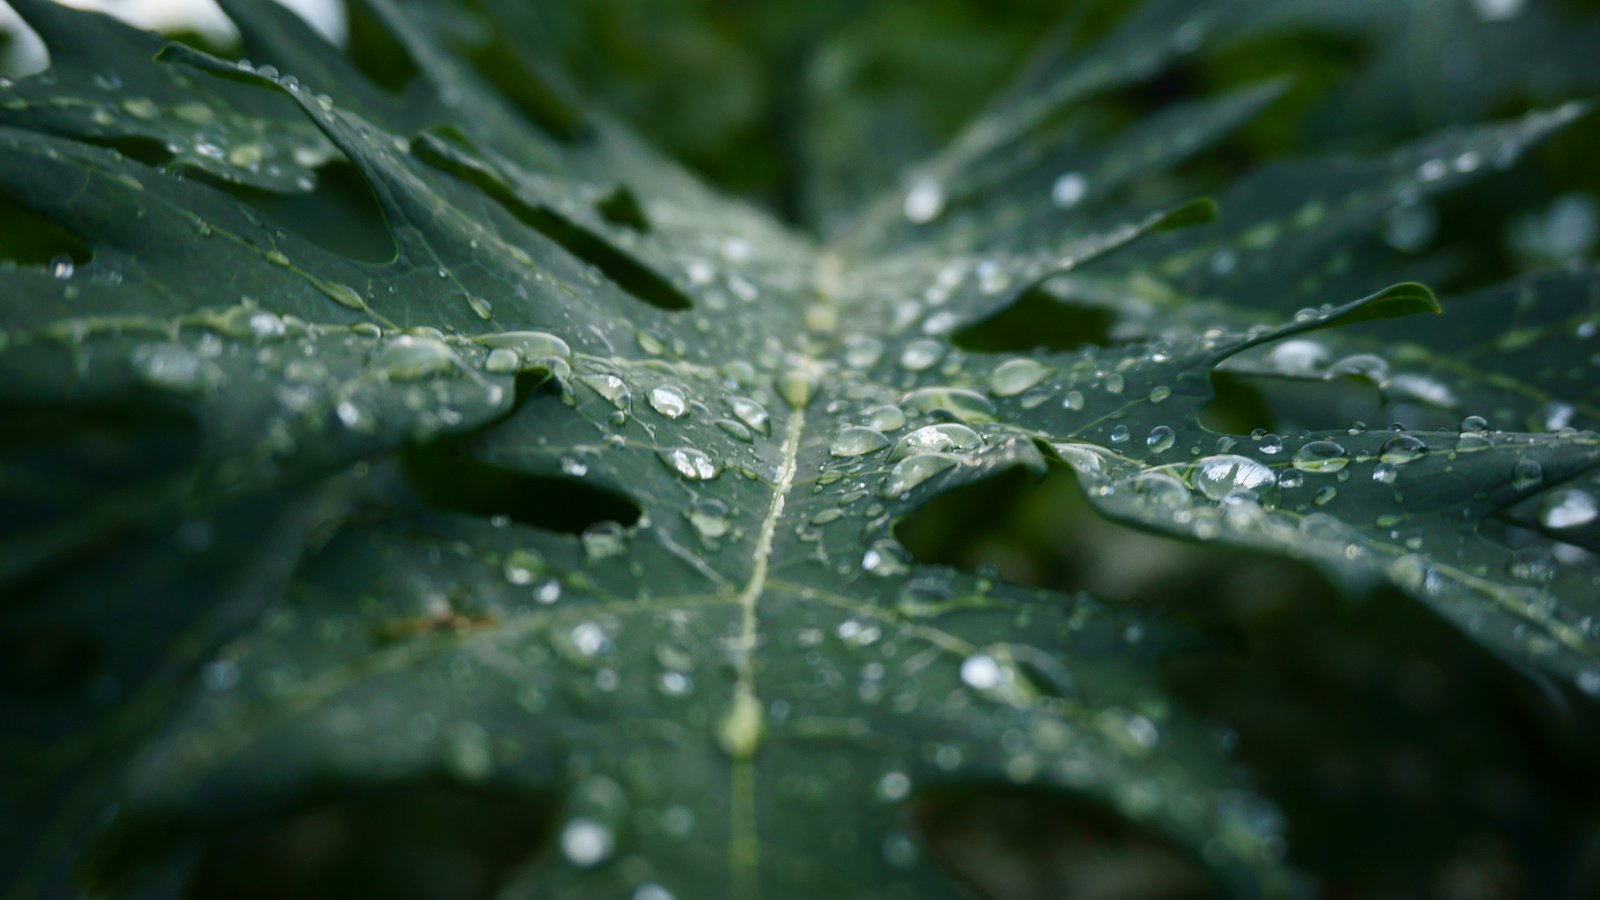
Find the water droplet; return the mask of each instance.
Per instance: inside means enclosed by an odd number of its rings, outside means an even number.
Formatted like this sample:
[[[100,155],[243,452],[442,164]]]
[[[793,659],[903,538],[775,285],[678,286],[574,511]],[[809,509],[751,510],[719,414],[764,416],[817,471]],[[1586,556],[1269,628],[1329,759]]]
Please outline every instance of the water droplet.
[[[75,265],[72,259],[65,255],[56,255],[49,260],[48,267],[52,277],[63,280],[71,278],[75,271]]]
[[[577,376],[575,380],[589,388],[620,410],[627,410],[631,404],[631,395],[626,385],[621,378],[613,374],[586,374]]]
[[[987,654],[976,654],[966,658],[960,668],[960,679],[968,686],[979,691],[990,691],[999,687],[1005,679],[1005,671],[995,658]]]
[[[1514,551],[1507,563],[1507,573],[1518,579],[1536,582],[1546,582],[1554,579],[1558,568],[1556,559],[1545,547],[1535,545],[1522,547]]]
[[[459,361],[454,352],[442,342],[431,338],[403,335],[387,343],[373,358],[372,365],[392,380],[412,380],[436,376],[453,370]]]
[[[614,837],[610,829],[598,822],[585,818],[575,818],[566,824],[561,834],[560,844],[563,855],[574,865],[586,868],[595,866],[609,858],[614,849]]]
[[[678,419],[688,411],[688,401],[683,389],[670,385],[658,385],[649,390],[647,396],[651,407],[657,412],[669,419]]]
[[[888,498],[900,497],[937,475],[951,468],[958,463],[955,457],[937,454],[922,454],[903,459],[895,465],[885,480],[880,491],[881,495]]]
[[[879,798],[886,802],[898,802],[909,795],[912,785],[910,777],[904,772],[897,770],[891,770],[883,775],[878,782],[877,791]]]
[[[1425,442],[1415,436],[1406,434],[1398,434],[1386,441],[1380,449],[1380,461],[1398,466],[1412,462],[1420,458],[1429,451]]]
[[[546,571],[544,558],[535,551],[519,548],[507,554],[502,565],[502,570],[507,581],[515,585],[528,585],[536,578],[543,575]]]
[[[1070,208],[1076,206],[1084,197],[1087,191],[1088,185],[1087,179],[1079,172],[1067,172],[1057,177],[1051,187],[1051,200],[1059,208]]]
[[[1373,469],[1372,480],[1375,482],[1385,484],[1392,484],[1396,479],[1398,471],[1394,463],[1388,462],[1381,462]]]
[[[768,434],[770,429],[770,416],[766,409],[758,402],[750,398],[739,396],[730,396],[727,401],[730,408],[738,419],[753,430],[762,434]]]
[[[1212,500],[1221,500],[1239,491],[1259,491],[1276,484],[1276,476],[1269,467],[1253,459],[1237,455],[1223,454],[1203,458],[1196,463],[1192,475],[1195,485],[1203,495]]]
[[[1313,374],[1319,372],[1328,362],[1330,354],[1320,343],[1311,340],[1298,339],[1284,341],[1273,347],[1265,356],[1265,361],[1278,371],[1287,374]]]
[[[1295,468],[1303,472],[1321,474],[1332,474],[1342,470],[1349,464],[1349,459],[1344,448],[1335,442],[1324,440],[1317,440],[1305,444],[1296,452],[1292,463]]]
[[[950,387],[926,387],[911,391],[901,397],[898,404],[903,408],[925,415],[939,410],[965,422],[993,421],[996,411],[993,403],[983,395],[969,389]]]
[[[694,503],[687,515],[692,525],[704,539],[713,540],[724,536],[729,529],[731,513],[728,506],[720,501],[712,499],[701,499]]]
[[[1534,459],[1519,459],[1513,464],[1512,479],[1512,488],[1521,491],[1525,491],[1537,486],[1543,482],[1544,476],[1542,466]]]
[[[892,405],[882,405],[869,410],[866,415],[866,423],[868,427],[885,432],[895,431],[905,426],[907,421],[904,412],[900,407]]]
[[[1175,442],[1175,433],[1171,427],[1164,425],[1160,425],[1153,427],[1146,439],[1147,445],[1153,453],[1161,453],[1171,448]]]
[[[865,369],[877,364],[881,358],[884,351],[883,343],[878,339],[859,335],[853,335],[845,347],[845,360],[852,368]]]
[[[535,331],[511,331],[482,335],[475,339],[480,345],[491,348],[506,348],[516,351],[523,359],[536,360],[547,358],[559,358],[570,362],[573,355],[571,348],[562,338],[545,332]]]
[[[658,455],[662,462],[685,479],[696,481],[705,481],[713,479],[720,473],[717,465],[703,452],[689,446],[660,451]]]
[[[587,559],[594,561],[620,555],[626,551],[626,530],[621,524],[613,521],[602,521],[591,525],[580,535]]]
[[[930,368],[940,360],[944,353],[944,346],[941,342],[931,339],[920,339],[909,342],[903,350],[900,357],[900,363],[906,370],[916,372]]]
[[[889,459],[896,460],[922,453],[969,452],[982,446],[984,442],[980,435],[968,426],[957,423],[942,423],[920,427],[906,434],[897,441]]]
[[[176,343],[152,343],[138,345],[132,349],[129,359],[136,376],[145,385],[164,390],[180,392],[193,392],[204,386],[204,371],[202,362],[197,354],[187,346]]]
[[[876,576],[885,577],[900,575],[910,571],[910,556],[901,544],[891,540],[881,539],[869,546],[863,555],[862,562],[863,570]]]
[[[778,393],[792,409],[804,409],[813,400],[821,382],[820,374],[810,366],[791,368],[776,378],[776,386]]]
[[[1389,369],[1389,363],[1381,357],[1371,354],[1354,354],[1340,359],[1329,367],[1329,374],[1333,376],[1348,376],[1366,379],[1378,384],[1385,383]]]
[[[905,196],[903,210],[905,216],[912,224],[924,224],[937,218],[944,209],[946,198],[943,186],[937,181],[931,178],[919,178],[912,183]]]
[[[1053,371],[1050,367],[1031,359],[1013,359],[1002,363],[993,370],[989,379],[990,389],[994,395],[1004,397],[1014,396],[1022,393],[1040,382]]]
[[[507,348],[496,348],[489,353],[484,363],[485,370],[494,374],[508,374],[520,371],[522,366],[521,358],[517,351]]]
[[[725,433],[744,443],[753,443],[754,437],[750,429],[743,423],[727,418],[714,419],[714,424]]]
[[[859,426],[848,426],[842,429],[830,446],[831,456],[844,458],[861,456],[889,446],[890,442],[886,436],[875,429]]]
[[[1485,433],[1489,431],[1489,426],[1487,420],[1480,416],[1473,415],[1465,417],[1461,422],[1459,431],[1463,432],[1478,433]]]
[[[1555,491],[1545,497],[1541,503],[1538,512],[1538,519],[1543,526],[1553,529],[1575,528],[1595,521],[1600,514],[1600,509],[1594,496],[1584,489],[1568,488]]]

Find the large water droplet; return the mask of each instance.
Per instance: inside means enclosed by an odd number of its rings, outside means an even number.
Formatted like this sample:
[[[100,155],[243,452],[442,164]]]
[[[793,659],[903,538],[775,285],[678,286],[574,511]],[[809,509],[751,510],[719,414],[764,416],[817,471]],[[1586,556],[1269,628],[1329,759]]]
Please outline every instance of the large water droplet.
[[[968,389],[952,387],[925,387],[908,392],[900,398],[899,403],[902,408],[924,415],[940,410],[964,422],[993,421],[995,414],[994,404],[982,394]]]
[[[992,372],[989,381],[991,392],[997,396],[1005,397],[1014,396],[1022,393],[1040,382],[1053,371],[1050,367],[1031,359],[1012,359],[1000,364]]]
[[[1159,425],[1152,428],[1146,439],[1146,444],[1153,453],[1161,453],[1171,448],[1175,442],[1175,433],[1171,427],[1164,425]]]
[[[1195,486],[1209,499],[1221,500],[1239,491],[1258,491],[1276,485],[1276,478],[1271,468],[1253,459],[1237,455],[1223,454],[1203,458],[1196,463],[1192,475]]]
[[[899,439],[890,455],[890,459],[901,459],[920,453],[968,452],[984,445],[980,435],[968,426],[957,423],[941,423],[915,429]]]
[[[919,339],[909,342],[902,351],[900,358],[900,365],[908,371],[916,372],[923,371],[935,365],[944,355],[944,346],[940,341],[929,339]]]
[[[180,392],[193,392],[204,386],[203,363],[195,352],[185,345],[176,343],[152,343],[138,345],[132,349],[129,359],[135,374],[140,382],[159,389]]]
[[[1413,435],[1399,434],[1386,441],[1380,449],[1380,460],[1398,466],[1418,460],[1429,451],[1426,443]]]
[[[987,654],[975,654],[965,659],[960,668],[960,676],[963,683],[976,690],[991,691],[999,687],[1005,678],[1005,670],[995,658]]]
[[[713,479],[718,475],[719,469],[707,454],[697,449],[688,447],[680,447],[658,452],[659,458],[671,469],[685,479],[697,481],[705,481]]]
[[[848,426],[842,429],[830,446],[831,456],[844,458],[861,456],[889,446],[890,440],[884,435],[875,429],[859,426]]]
[[[577,375],[575,380],[589,388],[620,410],[627,410],[631,404],[631,394],[624,381],[616,375],[607,373]]]
[[[770,433],[770,417],[768,411],[758,402],[750,398],[739,396],[730,396],[727,402],[736,417],[746,425],[755,431],[764,434]]]
[[[1312,374],[1321,370],[1329,361],[1329,352],[1320,344],[1312,340],[1299,339],[1285,341],[1275,346],[1266,354],[1265,359],[1274,369],[1287,374]]]
[[[912,456],[902,460],[895,465],[883,483],[880,492],[883,496],[890,498],[900,497],[937,475],[951,468],[958,463],[955,457],[932,453]]]
[[[1292,466],[1301,471],[1310,473],[1329,474],[1339,472],[1348,465],[1349,460],[1344,448],[1335,442],[1324,440],[1316,440],[1303,445],[1295,454]]]
[[[882,405],[869,410],[866,416],[866,424],[871,428],[885,432],[895,431],[905,426],[906,422],[906,417],[903,410],[893,405]]]
[[[556,358],[571,361],[573,354],[569,345],[561,338],[549,333],[537,331],[510,331],[483,335],[476,338],[477,343],[488,348],[506,348],[516,351],[523,359],[532,360],[547,358]]]
[[[1568,488],[1552,492],[1544,498],[1539,508],[1538,519],[1543,526],[1553,529],[1575,528],[1595,521],[1600,512],[1595,496],[1585,490],[1576,488]]]
[[[684,415],[688,410],[688,401],[683,389],[670,385],[658,385],[650,389],[647,396],[651,407],[657,412],[670,419],[676,419]]]
[[[453,370],[459,362],[453,351],[442,342],[432,338],[403,335],[390,341],[375,355],[372,365],[392,380],[410,380],[436,376]]]

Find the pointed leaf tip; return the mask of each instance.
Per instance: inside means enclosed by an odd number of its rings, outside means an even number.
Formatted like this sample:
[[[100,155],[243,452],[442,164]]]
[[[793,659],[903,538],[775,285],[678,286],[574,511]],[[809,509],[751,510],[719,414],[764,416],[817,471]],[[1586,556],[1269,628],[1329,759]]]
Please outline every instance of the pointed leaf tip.
[[[1218,220],[1220,216],[1218,204],[1211,197],[1198,197],[1159,214],[1150,230],[1154,232],[1166,231],[1212,223]]]
[[[1422,313],[1439,314],[1442,309],[1433,291],[1425,285],[1414,282],[1404,282],[1390,286],[1358,302],[1357,308],[1347,317],[1343,319],[1345,323],[1407,316]]]

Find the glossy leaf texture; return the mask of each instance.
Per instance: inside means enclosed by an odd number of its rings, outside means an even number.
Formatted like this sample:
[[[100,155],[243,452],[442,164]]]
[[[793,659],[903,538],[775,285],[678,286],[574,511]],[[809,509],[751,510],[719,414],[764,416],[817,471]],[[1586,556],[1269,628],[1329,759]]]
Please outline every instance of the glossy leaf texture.
[[[6,672],[3,872],[21,897],[79,880],[129,895],[184,882],[219,828],[396,786],[442,783],[516,797],[549,812],[497,888],[506,897],[928,897],[960,894],[920,844],[913,804],[948,792],[1005,789],[1078,796],[1184,849],[1236,895],[1290,894],[1281,820],[1228,759],[1223,740],[1161,691],[1158,665],[1196,636],[1154,614],[914,561],[893,527],[938,494],[1010,470],[1067,466],[1104,515],[1196,540],[1260,547],[1311,561],[1353,592],[1390,582],[1515,664],[1600,694],[1594,350],[1598,273],[1571,270],[1440,302],[1422,285],[1380,283],[1360,244],[1391,211],[1502,166],[1585,112],[1575,105],[1435,136],[1371,158],[1290,161],[1247,177],[1213,202],[1134,189],[1198,153],[1275,100],[1280,83],[1191,101],[1092,142],[1056,125],[1096,96],[1154,78],[1249,11],[1250,4],[1152,3],[1089,52],[983,113],[964,134],[822,243],[697,183],[526,56],[482,53],[494,26],[469,8],[383,0],[355,5],[406,65],[385,82],[271,4],[224,0],[253,62],[226,60],[87,14],[34,0],[13,3],[51,46],[53,68],[0,86],[0,194],[82,246],[0,269],[0,402],[12,427],[0,443],[0,619],[7,640],[31,650]],[[1337,408],[1302,407],[1283,433],[1219,430],[1205,416],[1222,379],[1362,386],[1385,418],[1359,427]],[[1103,317],[1103,333],[1004,327],[1023,308]]]

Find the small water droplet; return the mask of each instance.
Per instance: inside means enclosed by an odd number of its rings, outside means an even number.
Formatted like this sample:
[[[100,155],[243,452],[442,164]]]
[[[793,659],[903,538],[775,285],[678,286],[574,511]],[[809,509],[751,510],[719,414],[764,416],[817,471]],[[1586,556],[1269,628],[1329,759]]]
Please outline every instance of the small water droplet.
[[[1051,200],[1058,208],[1070,208],[1079,204],[1087,193],[1088,183],[1084,175],[1078,172],[1067,172],[1057,177],[1051,187]]]
[[[687,514],[690,522],[703,539],[712,540],[722,537],[729,531],[731,513],[728,506],[720,501],[712,499],[702,499],[695,502]]]
[[[614,835],[605,825],[587,818],[575,818],[567,823],[561,833],[560,844],[563,855],[574,865],[585,868],[595,866],[609,858],[614,849]]]
[[[903,211],[907,220],[914,224],[924,224],[937,218],[943,211],[946,200],[944,188],[938,181],[931,178],[919,178],[912,183],[904,198]]]

